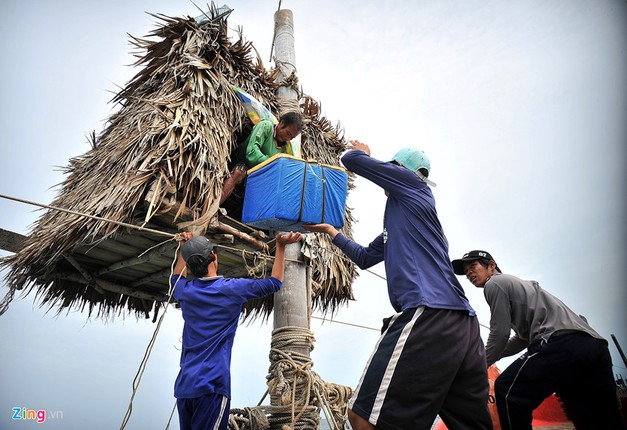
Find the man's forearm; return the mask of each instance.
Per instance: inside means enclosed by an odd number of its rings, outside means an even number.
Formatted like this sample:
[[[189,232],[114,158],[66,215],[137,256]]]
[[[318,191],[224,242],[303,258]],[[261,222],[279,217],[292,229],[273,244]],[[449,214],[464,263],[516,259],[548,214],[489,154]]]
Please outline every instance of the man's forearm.
[[[283,282],[284,269],[285,263],[284,264],[285,254],[285,245],[277,243],[276,248],[274,262],[272,269],[271,276]]]
[[[183,274],[186,268],[186,264],[181,254],[181,250],[179,250],[177,259],[173,272],[174,276],[175,275]]]

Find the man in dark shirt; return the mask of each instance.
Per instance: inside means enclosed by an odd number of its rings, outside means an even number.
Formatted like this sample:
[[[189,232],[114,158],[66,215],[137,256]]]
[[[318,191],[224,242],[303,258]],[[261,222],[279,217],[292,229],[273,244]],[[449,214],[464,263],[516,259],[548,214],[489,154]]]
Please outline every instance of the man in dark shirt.
[[[492,423],[488,410],[488,380],[484,346],[480,336],[477,318],[452,270],[448,254],[448,244],[438,218],[429,179],[430,163],[424,152],[413,148],[401,149],[389,163],[370,157],[370,147],[358,141],[351,141],[350,150],[341,159],[346,168],[380,186],[388,196],[383,223],[383,231],[366,247],[357,244],[328,224],[304,225],[309,230],[328,234],[342,251],[361,268],[368,268],[384,260],[390,302],[397,313],[384,321],[381,337],[348,406],[350,423],[354,430],[378,429],[391,430],[429,430],[438,414],[450,429],[492,429]]]

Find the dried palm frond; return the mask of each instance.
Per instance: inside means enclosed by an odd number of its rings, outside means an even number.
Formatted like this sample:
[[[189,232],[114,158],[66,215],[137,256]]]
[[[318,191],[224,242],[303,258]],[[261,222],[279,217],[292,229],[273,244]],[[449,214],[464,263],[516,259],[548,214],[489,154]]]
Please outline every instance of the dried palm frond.
[[[108,119],[102,132],[89,138],[93,149],[82,155],[72,158],[64,169],[66,176],[52,205],[118,222],[154,227],[175,234],[179,222],[213,218],[224,180],[229,173],[229,163],[247,123],[244,109],[232,89],[234,85],[243,89],[276,112],[281,108],[275,94],[277,86],[273,76],[253,54],[254,47],[241,36],[234,42],[227,36],[226,17],[218,17],[201,26],[192,18],[174,18],[154,13],[161,25],[145,38],[131,37],[140,70],[113,99],[118,108]],[[105,221],[49,210],[38,219],[22,249],[1,262],[9,270],[6,276],[9,292],[0,307],[1,315],[17,290],[34,291],[42,304],[60,310],[72,306],[104,317],[129,311],[155,317],[168,292],[168,271],[174,244],[162,245],[162,238]],[[300,103],[307,122],[301,140],[304,156],[328,164],[336,164],[345,144],[339,125],[334,127],[320,115],[318,104],[305,95]],[[355,273],[352,263],[332,255],[327,262],[314,261],[314,305],[330,311],[352,298],[351,285]],[[266,300],[247,305],[244,315],[268,315],[272,308]],[[158,247],[146,261],[140,259],[143,250]],[[345,233],[350,234],[352,218],[347,210]],[[241,244],[244,250],[259,242],[253,239]],[[322,247],[330,247],[325,238],[318,238]]]

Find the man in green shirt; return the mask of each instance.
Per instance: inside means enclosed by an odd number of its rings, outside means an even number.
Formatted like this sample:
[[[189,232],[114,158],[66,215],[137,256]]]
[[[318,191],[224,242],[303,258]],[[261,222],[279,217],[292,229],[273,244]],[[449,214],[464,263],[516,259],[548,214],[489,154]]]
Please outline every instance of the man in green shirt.
[[[237,159],[238,164],[225,181],[223,187],[223,192],[220,201],[220,206],[230,195],[236,186],[242,182],[246,176],[246,170],[259,164],[271,157],[279,153],[285,153],[289,142],[293,139],[302,131],[304,124],[301,114],[297,112],[287,112],[281,116],[279,122],[275,125],[269,120],[262,120],[255,125],[252,130],[250,135],[240,149]]]

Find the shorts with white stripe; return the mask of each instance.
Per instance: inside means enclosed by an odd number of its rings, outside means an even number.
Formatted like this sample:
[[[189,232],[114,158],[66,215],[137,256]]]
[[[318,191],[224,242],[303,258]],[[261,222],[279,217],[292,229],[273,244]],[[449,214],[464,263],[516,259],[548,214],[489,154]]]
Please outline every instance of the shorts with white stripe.
[[[380,429],[387,430],[413,430],[430,429],[438,413],[450,428],[481,429],[492,429],[492,422],[487,408],[488,392],[488,381],[484,347],[480,337],[478,321],[466,312],[417,307],[392,316],[379,339],[348,405],[351,410]]]

